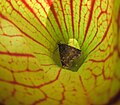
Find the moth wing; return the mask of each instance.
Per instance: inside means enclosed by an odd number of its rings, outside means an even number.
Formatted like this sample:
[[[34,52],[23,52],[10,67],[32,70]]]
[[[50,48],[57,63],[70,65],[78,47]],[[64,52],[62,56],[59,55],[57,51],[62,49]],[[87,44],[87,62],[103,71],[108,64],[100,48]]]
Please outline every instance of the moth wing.
[[[68,68],[72,65],[73,60],[80,56],[81,52],[82,51],[71,46],[69,46],[65,44],[58,44],[59,48],[60,55],[61,63],[63,67]]]

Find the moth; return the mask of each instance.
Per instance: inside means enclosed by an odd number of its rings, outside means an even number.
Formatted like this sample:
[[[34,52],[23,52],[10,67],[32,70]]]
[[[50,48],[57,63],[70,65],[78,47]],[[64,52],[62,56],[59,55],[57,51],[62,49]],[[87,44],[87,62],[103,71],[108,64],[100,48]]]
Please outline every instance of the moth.
[[[59,50],[60,60],[63,68],[69,69],[73,64],[74,60],[78,58],[78,56],[79,58],[81,54],[81,50],[78,49],[73,47],[66,44],[64,44],[58,43]]]

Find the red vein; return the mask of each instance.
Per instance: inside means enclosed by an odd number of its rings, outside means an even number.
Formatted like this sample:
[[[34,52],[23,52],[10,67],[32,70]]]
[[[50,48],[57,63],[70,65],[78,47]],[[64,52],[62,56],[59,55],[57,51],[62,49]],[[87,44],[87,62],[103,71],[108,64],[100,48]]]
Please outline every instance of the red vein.
[[[13,7],[10,1],[9,2],[9,3],[14,10],[15,11],[18,13],[19,13],[20,16],[24,19],[32,26],[39,32],[40,32],[40,33],[46,40],[50,42],[47,38],[48,37],[46,37],[41,33],[42,32],[38,30],[37,27],[36,27],[31,23],[29,22],[31,21],[29,21],[17,10]],[[52,39],[55,41],[53,38]]]
[[[31,104],[34,105],[39,104],[44,101],[47,100],[48,97],[46,93],[42,90],[40,90],[44,96],[44,98],[36,100],[34,103]]]
[[[63,89],[62,96],[62,100],[61,98],[60,103],[61,105],[65,103],[63,102],[65,99],[65,90],[66,92],[64,84],[61,83]]]
[[[61,26],[57,17],[57,14],[55,10],[53,4],[51,7],[51,10],[53,14],[58,25],[61,33],[64,40],[65,42],[65,40],[62,30]]]
[[[29,38],[43,47],[50,51],[48,48],[38,41],[33,38],[27,34],[22,30],[15,24],[7,18],[0,13],[0,16],[11,23],[16,27],[18,28],[20,32],[24,34],[25,36]]]
[[[105,59],[99,60],[89,59],[89,61],[96,62],[104,62],[108,59],[113,55],[113,52],[111,52]]]
[[[0,78],[0,81],[3,82],[9,83],[12,84],[21,86],[31,88],[40,88],[50,84],[56,81],[59,77],[62,69],[60,67],[60,71],[59,69],[57,76],[56,75],[55,79],[52,80],[45,83],[43,83],[37,86],[28,85],[26,84],[20,83],[16,81],[5,80]]]
[[[60,5],[62,10],[64,21],[67,34],[68,34],[68,28],[67,27],[65,15],[62,3],[62,0],[60,0]],[[69,38],[69,35],[68,36]]]
[[[80,84],[81,84],[84,91],[87,98],[87,100],[89,104],[90,105],[91,105],[91,104],[87,91],[86,87],[85,87],[83,82],[81,76],[79,76]]]
[[[24,70],[16,70],[16,71],[6,67],[7,66],[0,65],[0,67],[12,73],[17,73],[30,72],[42,72],[43,70],[44,69],[40,69],[32,70],[28,69],[28,68]]]
[[[53,3],[53,0],[44,0],[48,2],[47,3],[50,7]]]
[[[91,0],[91,5],[89,17],[86,29],[84,37],[82,44],[83,46],[83,44],[86,39],[87,34],[90,26],[90,24],[92,20],[92,16],[95,3],[96,0]]]
[[[50,20],[49,15],[47,18],[49,21],[53,29],[56,34],[57,35],[56,31],[55,30],[54,26]],[[42,4],[37,0],[36,0],[40,5],[43,9],[46,15],[48,15],[48,14]],[[59,36],[57,36],[57,37],[58,37]]]
[[[30,54],[20,53],[8,52],[1,52],[0,50],[0,54],[3,55],[7,55],[20,57],[36,57],[34,55]]]
[[[80,4],[79,8],[80,6],[79,11],[79,15],[78,28],[78,35],[79,33],[78,37],[79,39],[80,31],[80,27],[81,17],[82,5],[83,0],[80,0]]]
[[[46,30],[54,41],[55,41],[52,36],[48,30],[44,25],[39,19],[33,9],[29,6],[25,0],[22,0],[23,3],[33,14],[40,23]]]
[[[112,22],[112,18],[111,18],[107,28],[106,29],[105,33],[102,39],[96,46],[96,47],[93,48],[89,53],[89,54],[97,48],[103,41],[107,35],[107,34],[109,30],[109,28]]]
[[[72,27],[73,37],[74,39],[74,15],[73,4],[73,0],[70,0],[70,4],[71,12],[72,23]]]

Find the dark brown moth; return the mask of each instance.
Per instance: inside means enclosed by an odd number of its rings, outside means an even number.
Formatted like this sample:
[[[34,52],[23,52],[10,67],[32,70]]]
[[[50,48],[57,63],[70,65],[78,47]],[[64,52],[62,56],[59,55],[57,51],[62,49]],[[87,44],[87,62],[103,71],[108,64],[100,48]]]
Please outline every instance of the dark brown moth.
[[[68,70],[73,64],[74,60],[78,58],[78,56],[79,58],[81,54],[81,50],[80,50],[68,45],[59,43],[58,45],[59,47],[59,51],[61,63],[63,68],[67,68]]]

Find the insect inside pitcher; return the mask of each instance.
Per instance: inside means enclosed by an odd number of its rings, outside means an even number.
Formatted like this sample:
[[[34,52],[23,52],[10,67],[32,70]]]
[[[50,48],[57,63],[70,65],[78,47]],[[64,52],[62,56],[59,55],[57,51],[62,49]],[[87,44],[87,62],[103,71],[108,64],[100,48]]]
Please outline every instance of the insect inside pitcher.
[[[66,44],[64,44],[58,43],[59,51],[60,58],[61,62],[63,68],[67,68],[67,69],[71,67],[75,59],[77,59],[79,56],[80,58],[81,52],[82,51],[74,47],[70,46]]]

